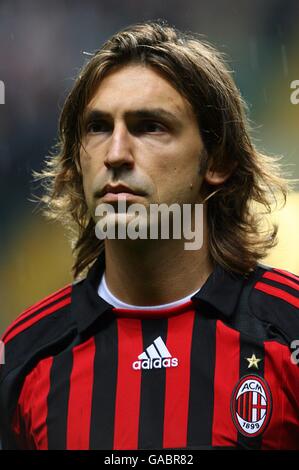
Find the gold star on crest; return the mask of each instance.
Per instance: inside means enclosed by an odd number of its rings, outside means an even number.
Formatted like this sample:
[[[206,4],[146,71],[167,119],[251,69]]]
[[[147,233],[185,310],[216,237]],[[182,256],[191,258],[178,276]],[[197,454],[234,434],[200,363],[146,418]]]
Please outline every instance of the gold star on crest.
[[[256,357],[255,354],[252,354],[251,358],[246,358],[246,359],[248,362],[249,363],[248,368],[254,367],[254,368],[258,369],[258,364],[262,359]]]

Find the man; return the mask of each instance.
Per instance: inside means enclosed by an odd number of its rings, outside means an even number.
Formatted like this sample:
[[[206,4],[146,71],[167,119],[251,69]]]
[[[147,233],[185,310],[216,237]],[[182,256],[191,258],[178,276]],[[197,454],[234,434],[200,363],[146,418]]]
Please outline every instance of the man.
[[[299,335],[298,299],[299,278],[291,273],[258,264],[276,241],[276,230],[261,231],[262,218],[252,203],[256,202],[269,213],[271,201],[279,192],[286,197],[287,181],[280,175],[277,161],[257,152],[249,137],[242,99],[221,57],[211,46],[160,23],[143,23],[114,34],[83,68],[63,108],[60,124],[60,146],[58,154],[52,157],[43,175],[49,181],[45,200],[48,214],[61,220],[74,231],[75,277],[89,269],[87,276],[51,295],[21,314],[4,334],[5,362],[1,369],[0,396],[0,427],[4,448],[28,449],[155,449],[170,448],[193,449],[233,448],[252,449],[299,449],[299,406],[297,396],[299,373],[292,346]],[[192,221],[196,222],[196,208],[202,203],[202,246],[197,249],[185,249],[186,237],[107,237],[101,240],[96,236],[97,224],[105,221],[107,226],[127,228],[135,217],[128,210],[135,204],[143,207],[148,216],[152,205],[160,204],[192,207]],[[153,224],[143,215],[139,221],[148,235]],[[104,203],[115,211],[104,215],[98,212]],[[119,202],[127,203],[127,210],[120,209]]]

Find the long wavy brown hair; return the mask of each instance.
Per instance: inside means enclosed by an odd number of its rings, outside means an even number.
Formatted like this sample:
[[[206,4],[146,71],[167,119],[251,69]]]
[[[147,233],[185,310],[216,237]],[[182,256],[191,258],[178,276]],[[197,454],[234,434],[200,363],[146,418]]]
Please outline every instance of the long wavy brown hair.
[[[179,31],[162,21],[135,24],[115,34],[97,51],[91,57],[81,70],[65,102],[60,116],[58,144],[47,159],[44,170],[34,176],[43,181],[44,193],[41,199],[45,206],[44,212],[47,216],[61,221],[70,230],[74,258],[73,273],[75,277],[84,272],[96,259],[104,247],[103,242],[97,239],[95,233],[95,223],[90,214],[85,199],[79,161],[79,156],[82,139],[83,117],[87,105],[95,93],[102,79],[113,70],[124,65],[134,63],[146,65],[160,72],[191,104],[195,113],[205,148],[201,161],[200,171],[203,176],[208,167],[219,170],[237,165],[228,180],[216,189],[204,182],[204,193],[206,197],[209,241],[209,252],[211,259],[229,271],[246,274],[259,262],[277,242],[277,225],[271,223],[266,230],[263,226],[264,215],[271,213],[281,196],[283,206],[286,201],[286,196],[292,182],[283,175],[279,157],[267,156],[257,150],[250,137],[246,106],[235,84],[223,55],[208,43],[196,35]]]

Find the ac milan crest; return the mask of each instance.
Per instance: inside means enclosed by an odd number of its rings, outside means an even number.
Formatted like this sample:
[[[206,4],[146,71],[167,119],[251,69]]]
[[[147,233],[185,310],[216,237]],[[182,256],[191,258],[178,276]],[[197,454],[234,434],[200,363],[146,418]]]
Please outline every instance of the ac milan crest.
[[[255,437],[263,432],[267,426],[271,417],[272,407],[272,399],[269,387],[265,380],[256,375],[248,375],[241,378],[234,390],[231,400],[231,410],[234,423],[240,433],[248,437]]]

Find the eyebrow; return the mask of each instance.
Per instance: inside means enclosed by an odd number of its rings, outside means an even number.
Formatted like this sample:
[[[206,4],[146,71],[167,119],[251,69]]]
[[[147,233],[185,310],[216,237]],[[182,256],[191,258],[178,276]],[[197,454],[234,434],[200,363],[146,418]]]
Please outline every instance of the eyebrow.
[[[128,111],[124,113],[125,118],[129,118],[150,119],[164,119],[178,125],[182,123],[180,121],[175,114],[162,108],[142,108],[137,110]],[[85,114],[84,122],[90,122],[94,120],[101,119],[111,119],[111,114],[97,108],[88,110]]]

